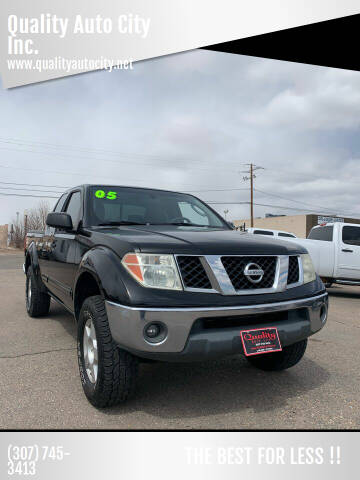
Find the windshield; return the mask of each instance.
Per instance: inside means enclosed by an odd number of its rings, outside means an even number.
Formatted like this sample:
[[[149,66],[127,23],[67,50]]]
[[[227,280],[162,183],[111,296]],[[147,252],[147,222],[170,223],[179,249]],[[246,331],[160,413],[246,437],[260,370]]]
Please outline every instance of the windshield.
[[[87,223],[91,226],[128,224],[135,225],[170,225],[193,226],[212,228],[230,228],[222,219],[205,204],[193,196],[179,193],[117,186],[92,186],[89,190],[90,199],[89,204],[90,208],[87,213]]]

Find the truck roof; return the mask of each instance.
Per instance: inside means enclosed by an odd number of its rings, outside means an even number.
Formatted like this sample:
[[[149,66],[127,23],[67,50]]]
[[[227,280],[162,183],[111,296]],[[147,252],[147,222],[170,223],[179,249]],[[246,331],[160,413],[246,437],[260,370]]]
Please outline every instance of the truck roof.
[[[176,193],[187,194],[193,196],[195,196],[187,192],[183,192],[175,190],[163,189],[156,188],[152,187],[146,187],[130,185],[121,185],[114,183],[106,183],[108,184],[102,183],[95,183],[91,184],[83,184],[72,187],[67,189],[64,193],[80,188],[88,188],[100,185],[100,186],[109,187],[113,187],[115,186],[121,188],[130,188],[148,190],[153,190],[165,192]]]

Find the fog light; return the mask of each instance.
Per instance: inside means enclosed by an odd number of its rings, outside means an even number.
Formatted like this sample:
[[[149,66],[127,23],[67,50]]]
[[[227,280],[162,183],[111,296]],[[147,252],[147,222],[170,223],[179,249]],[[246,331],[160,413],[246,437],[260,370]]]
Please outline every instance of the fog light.
[[[166,340],[167,334],[167,329],[166,325],[160,322],[159,322],[150,323],[145,326],[143,332],[144,338],[146,342],[152,344],[156,345],[161,343]]]
[[[161,329],[159,325],[157,324],[151,324],[146,327],[145,332],[146,336],[150,338],[154,338],[158,336],[160,333]]]

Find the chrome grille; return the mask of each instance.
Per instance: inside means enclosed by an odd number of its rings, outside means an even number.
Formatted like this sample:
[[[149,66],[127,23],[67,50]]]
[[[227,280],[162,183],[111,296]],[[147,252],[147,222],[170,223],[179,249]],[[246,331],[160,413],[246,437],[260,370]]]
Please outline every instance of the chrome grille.
[[[299,264],[298,257],[296,256],[290,256],[289,259],[288,277],[287,284],[290,285],[299,282],[299,273],[300,275],[299,268]]]
[[[269,288],[273,287],[275,280],[277,257],[269,256],[224,256],[222,259],[222,263],[235,290],[249,290]],[[253,283],[243,272],[248,264],[257,264],[264,272],[262,279],[257,283]]]
[[[181,274],[184,286],[187,288],[204,289],[212,289],[212,286],[204,268],[201,262],[199,257],[195,256],[177,256],[177,261]]]

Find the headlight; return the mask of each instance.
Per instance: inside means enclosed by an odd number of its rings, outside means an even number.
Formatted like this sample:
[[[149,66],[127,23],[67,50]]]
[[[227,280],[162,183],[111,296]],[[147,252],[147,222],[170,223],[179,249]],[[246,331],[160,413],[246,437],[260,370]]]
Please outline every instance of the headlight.
[[[309,254],[302,254],[301,257],[302,261],[303,273],[303,280],[304,284],[307,283],[314,281],[316,279],[316,275],[314,267],[311,258]]]
[[[162,255],[152,254],[141,254],[127,253],[122,260],[122,264],[133,277],[136,280],[143,286],[162,289],[182,290],[181,282],[175,261],[173,255],[166,254]]]

